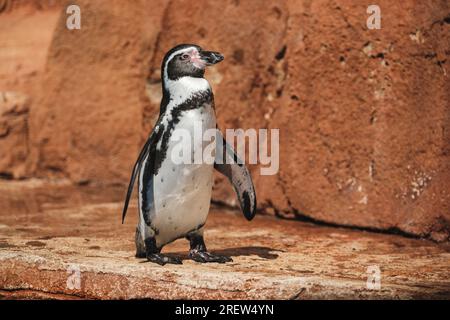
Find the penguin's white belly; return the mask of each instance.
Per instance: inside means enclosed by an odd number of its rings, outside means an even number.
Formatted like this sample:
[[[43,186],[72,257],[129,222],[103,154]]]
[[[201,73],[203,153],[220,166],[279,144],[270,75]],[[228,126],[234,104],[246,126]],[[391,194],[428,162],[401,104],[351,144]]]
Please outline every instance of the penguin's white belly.
[[[192,161],[188,163],[180,163],[172,158],[172,152],[179,141],[169,141],[166,155],[157,174],[154,178],[154,211],[151,218],[152,224],[156,230],[155,237],[157,246],[163,245],[185,235],[189,232],[201,227],[205,222],[209,211],[213,179],[213,163],[208,164],[203,161],[197,164]],[[193,142],[194,132],[203,134],[204,130],[217,128],[214,110],[209,105],[205,107],[186,111],[181,114],[179,122],[175,125],[174,130],[180,130],[191,135]],[[199,144],[191,143],[191,160],[194,152],[202,154],[204,149],[211,142],[207,141]],[[178,144],[176,151],[181,150]],[[193,128],[197,125],[197,129]]]

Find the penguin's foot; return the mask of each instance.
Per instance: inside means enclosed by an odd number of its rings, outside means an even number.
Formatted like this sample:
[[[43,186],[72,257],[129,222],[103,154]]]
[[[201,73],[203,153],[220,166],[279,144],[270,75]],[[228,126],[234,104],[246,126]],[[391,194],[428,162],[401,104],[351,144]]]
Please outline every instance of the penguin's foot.
[[[160,265],[171,264],[182,264],[182,260],[180,258],[172,256],[168,256],[160,253],[151,253],[146,255],[147,261],[150,262],[156,263]]]
[[[234,261],[230,257],[226,256],[219,255],[215,255],[207,251],[207,249],[203,237],[203,232],[201,227],[199,230],[196,230],[187,235],[187,239],[190,241],[190,245],[189,258],[197,262],[204,263],[213,262],[220,263],[224,263]]]
[[[146,254],[147,253],[143,252],[136,251],[135,257],[138,258],[146,258]]]
[[[172,256],[165,255],[160,253],[162,247],[157,247],[156,245],[156,241],[154,237],[150,237],[144,240],[145,248],[145,257],[147,258],[147,262],[151,262],[156,263],[160,265],[171,264],[182,264],[182,262],[180,258]],[[137,248],[137,254],[141,253],[138,247]]]
[[[231,257],[220,255],[215,255],[209,252],[205,251],[201,251],[191,250],[189,253],[189,258],[197,262],[204,263],[212,262],[219,263],[233,262],[232,261]]]

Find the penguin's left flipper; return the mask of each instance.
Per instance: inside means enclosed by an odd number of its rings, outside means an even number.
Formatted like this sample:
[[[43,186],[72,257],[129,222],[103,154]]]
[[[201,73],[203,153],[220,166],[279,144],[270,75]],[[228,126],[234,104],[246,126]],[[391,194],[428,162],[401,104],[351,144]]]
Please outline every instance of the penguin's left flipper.
[[[231,146],[226,141],[219,129],[217,129],[216,144],[216,154],[214,168],[227,177],[233,186],[238,197],[241,209],[247,220],[252,220],[256,213],[256,196],[254,187],[250,173],[243,162],[238,157]]]

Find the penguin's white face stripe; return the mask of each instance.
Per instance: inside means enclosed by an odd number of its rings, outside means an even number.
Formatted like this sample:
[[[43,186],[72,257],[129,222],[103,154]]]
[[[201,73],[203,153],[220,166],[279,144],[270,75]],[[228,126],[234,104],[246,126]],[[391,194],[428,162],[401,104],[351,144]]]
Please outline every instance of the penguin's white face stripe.
[[[169,62],[177,55],[184,53],[193,52],[191,51],[195,52],[193,54],[199,55],[197,48],[193,47],[189,47],[187,48],[181,49],[171,54],[167,60],[164,66],[164,73],[163,77],[166,84],[169,83],[170,80],[169,80],[167,71]]]

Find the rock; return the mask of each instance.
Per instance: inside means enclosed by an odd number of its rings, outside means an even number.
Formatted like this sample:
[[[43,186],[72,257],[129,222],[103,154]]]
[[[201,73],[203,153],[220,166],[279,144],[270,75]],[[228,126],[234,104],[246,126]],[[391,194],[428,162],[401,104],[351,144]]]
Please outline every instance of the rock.
[[[0,158],[0,176],[8,178],[21,178],[25,176],[26,163],[28,152],[28,128],[27,124],[29,107],[29,99],[26,95],[16,92],[0,92],[0,150],[2,150],[2,155]]]
[[[48,48],[52,39],[55,25],[59,15],[54,1],[46,0],[27,1],[5,0],[0,5],[0,60],[0,104],[2,109],[6,107],[6,115],[0,115],[1,122],[0,127],[0,147],[1,152],[0,163],[0,176],[6,178],[22,178],[37,175],[31,160],[33,150],[30,146],[30,136],[29,127],[30,119],[34,118],[33,114],[33,105],[39,105],[39,98],[47,94],[47,89],[43,85],[41,77],[45,68]],[[1,98],[8,96],[8,102]]]
[[[188,241],[179,240],[166,247],[162,251],[181,257],[184,265],[167,265],[163,267],[134,258],[134,234],[137,216],[130,214],[123,226],[120,219],[122,203],[115,200],[116,189],[101,188],[96,191],[90,186],[79,187],[58,183],[24,182],[0,182],[0,207],[9,209],[0,211],[0,298],[65,299],[91,298],[96,299],[299,299],[450,299],[450,283],[448,272],[449,245],[397,236],[318,226],[302,222],[282,220],[267,216],[258,216],[250,223],[238,212],[214,207],[208,219],[205,231],[207,247],[213,252],[232,256],[234,262],[225,264],[202,264],[187,259]],[[36,203],[33,207],[24,207],[22,203]],[[136,202],[132,202],[131,212],[136,210]]]

